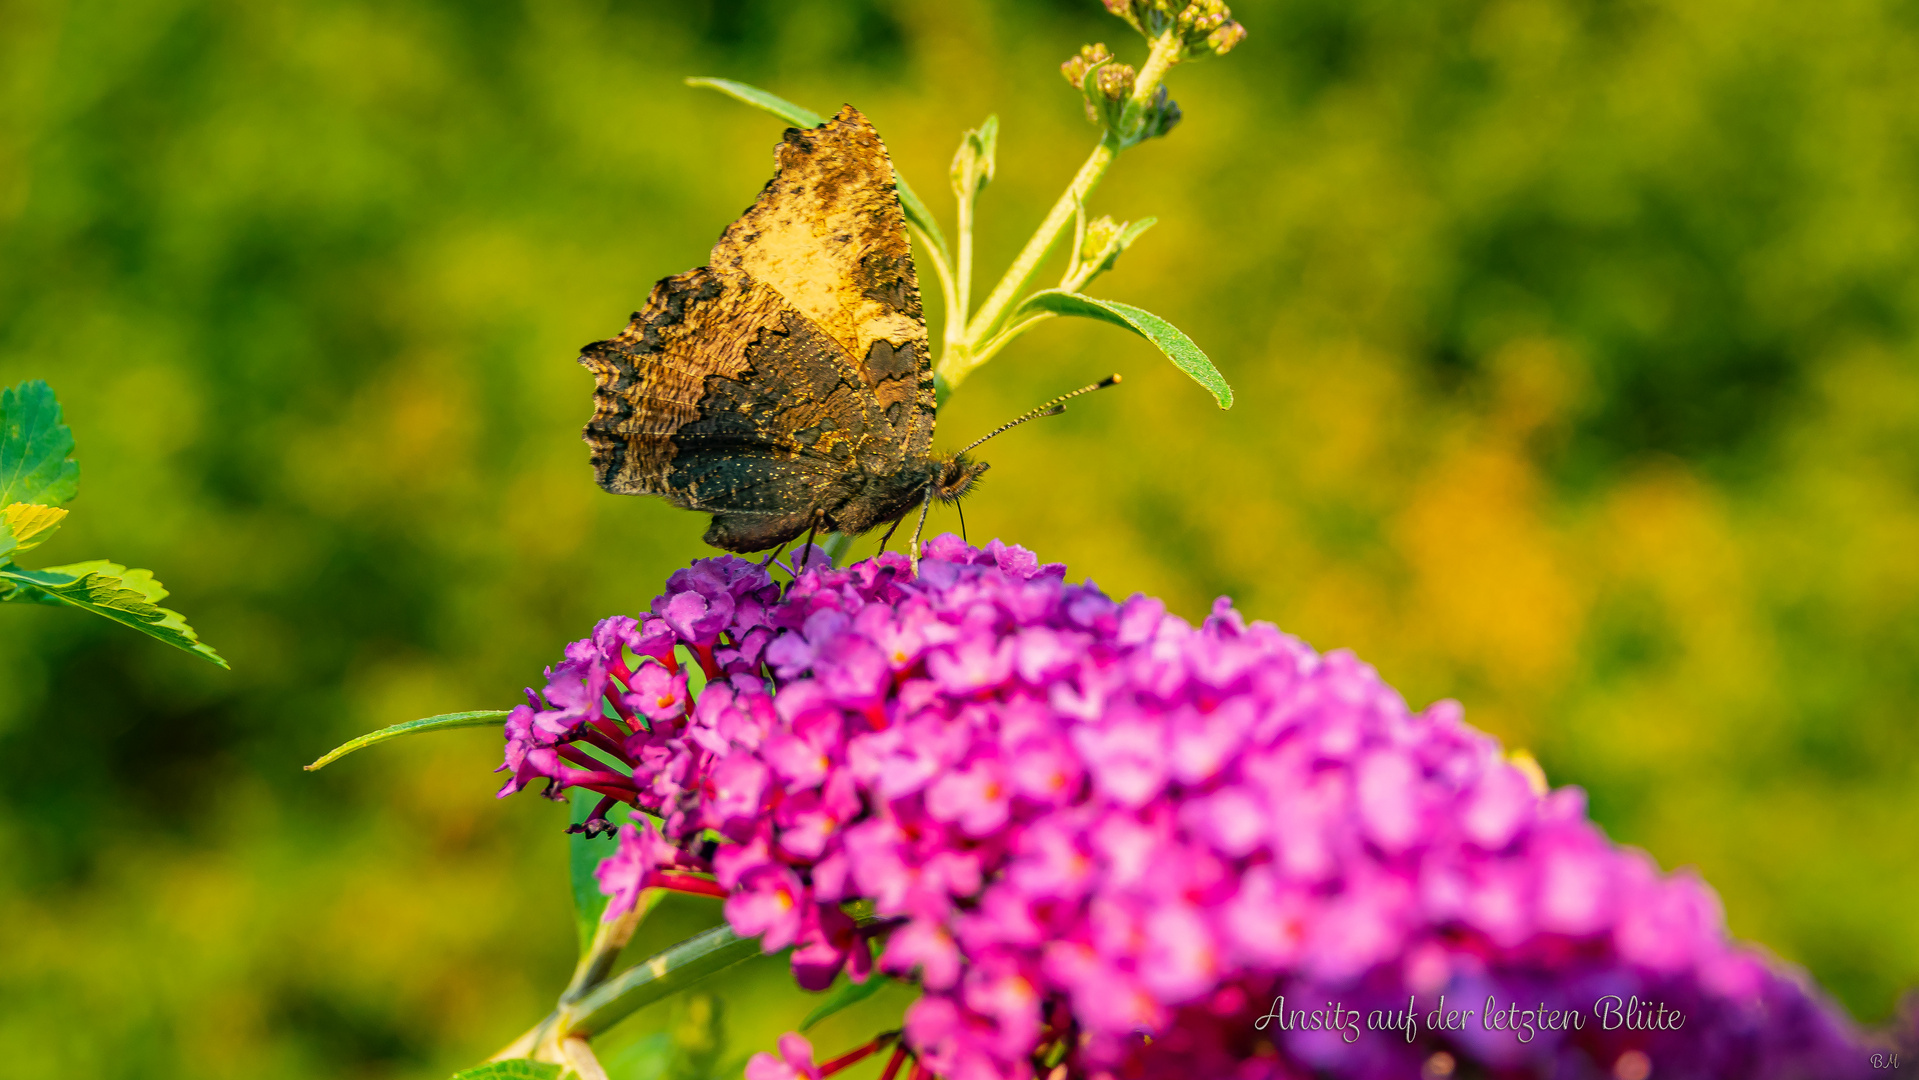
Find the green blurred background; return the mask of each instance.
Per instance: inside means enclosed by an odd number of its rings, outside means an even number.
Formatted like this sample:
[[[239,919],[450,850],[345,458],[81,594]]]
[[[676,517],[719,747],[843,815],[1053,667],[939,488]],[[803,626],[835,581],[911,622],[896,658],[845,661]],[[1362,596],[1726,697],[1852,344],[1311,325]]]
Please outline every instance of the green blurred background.
[[[473,730],[381,749],[309,776],[298,767],[349,735],[424,714],[505,705],[597,617],[645,607],[669,570],[700,554],[704,518],[596,489],[578,436],[591,390],[576,349],[619,329],[656,278],[691,267],[769,177],[778,121],[678,80],[703,73],[755,82],[821,111],[857,102],[937,213],[958,133],[995,111],[1003,123],[998,179],[982,199],[982,278],[998,271],[1064,184],[1094,137],[1055,65],[1086,40],[1142,51],[1093,0],[368,2],[364,0],[0,0],[0,382],[49,379],[78,437],[83,487],[68,524],[31,566],[104,556],[155,569],[231,674],[77,612],[0,608],[0,1060],[8,1077],[440,1077],[502,1045],[545,1011],[573,960],[561,833],[566,811],[533,797],[495,802],[497,737]],[[1232,56],[1173,73],[1185,123],[1121,159],[1092,209],[1161,222],[1094,291],[1159,311],[1204,345],[1240,395],[1226,414],[1141,342],[1097,323],[1051,322],[968,381],[941,416],[949,446],[1052,394],[1118,369],[1126,386],[994,443],[990,478],[968,508],[972,536],[1022,542],[1121,595],[1144,589],[1194,618],[1220,593],[1322,648],[1352,647],[1418,704],[1456,696],[1477,725],[1537,754],[1556,783],[1581,783],[1612,836],[1703,872],[1724,897],[1733,929],[1806,966],[1864,1022],[1882,1019],[1919,973],[1919,221],[1919,7],[1909,0],[1288,0],[1237,5],[1252,37]],[[765,1045],[806,1010],[764,963],[721,987],[735,1052]],[[826,1028],[823,1049],[850,1046],[871,1016]],[[659,1009],[607,1046],[674,1025]],[[615,1072],[651,1075],[638,1048]]]

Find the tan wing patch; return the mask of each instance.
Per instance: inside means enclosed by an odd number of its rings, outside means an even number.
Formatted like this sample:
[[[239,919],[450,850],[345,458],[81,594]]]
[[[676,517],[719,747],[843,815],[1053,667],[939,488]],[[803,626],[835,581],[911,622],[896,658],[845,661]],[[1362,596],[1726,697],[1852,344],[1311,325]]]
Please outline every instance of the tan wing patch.
[[[595,376],[594,413],[585,430],[599,484],[610,491],[623,494],[671,494],[664,480],[675,453],[672,435],[697,416],[709,374],[738,379],[749,367],[747,352],[765,328],[780,329],[789,307],[778,294],[745,276],[700,268],[658,281],[645,307],[617,337],[587,345],[579,359]]]
[[[863,115],[849,105],[819,129],[789,129],[777,152],[779,171],[747,213],[729,227],[710,253],[713,267],[743,271],[780,292],[789,303],[837,340],[857,362],[865,363],[875,341],[884,341],[894,350],[910,348],[917,364],[926,356],[927,334],[891,162],[877,133]]]

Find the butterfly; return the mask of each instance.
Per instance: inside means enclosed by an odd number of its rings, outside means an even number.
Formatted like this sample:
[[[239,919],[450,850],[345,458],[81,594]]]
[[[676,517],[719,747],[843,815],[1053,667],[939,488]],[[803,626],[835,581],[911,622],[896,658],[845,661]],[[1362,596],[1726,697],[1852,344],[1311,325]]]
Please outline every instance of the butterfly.
[[[818,128],[787,130],[776,153],[778,171],[750,208],[721,234],[707,265],[660,280],[621,335],[585,346],[578,360],[595,376],[594,412],[584,431],[599,486],[612,493],[661,495],[676,506],[712,514],[704,542],[740,554],[780,547],[812,529],[859,534],[920,508],[920,528],[932,503],[958,501],[989,467],[960,452],[932,451],[936,403],[926,324],[890,157],[875,129],[851,104]],[[1056,400],[1028,415],[1060,411]]]

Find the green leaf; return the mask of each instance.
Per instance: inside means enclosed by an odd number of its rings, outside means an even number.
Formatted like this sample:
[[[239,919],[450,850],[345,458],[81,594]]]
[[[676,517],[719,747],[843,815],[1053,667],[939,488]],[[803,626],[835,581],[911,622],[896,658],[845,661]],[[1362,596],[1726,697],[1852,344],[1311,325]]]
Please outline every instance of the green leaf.
[[[594,873],[601,861],[616,849],[611,835],[589,839],[582,833],[574,833],[568,836],[570,881],[581,954],[585,955],[590,947],[609,899],[600,889]],[[602,797],[599,793],[582,788],[574,788],[569,791],[573,825],[583,824]]]
[[[1037,292],[1025,299],[1014,313],[1015,321],[1022,314],[1039,311],[1098,319],[1131,330],[1155,344],[1173,363],[1211,393],[1223,409],[1232,407],[1232,390],[1206,355],[1181,331],[1156,315],[1133,306],[1055,289]]]
[[[47,599],[32,595],[26,599],[63,604],[95,613],[197,655],[225,669],[229,665],[209,646],[201,642],[181,614],[157,605],[168,593],[148,570],[130,569],[103,559],[33,571],[0,566],[0,581],[9,582],[22,592],[35,591]]]
[[[526,1059],[511,1059],[506,1061],[492,1062],[456,1073],[451,1080],[557,1080],[563,1072],[562,1066],[556,1063],[536,1062]]]
[[[401,723],[360,736],[338,747],[304,768],[309,771],[316,770],[348,754],[363,748],[415,733],[466,727],[500,726],[509,711],[497,710],[485,710],[445,714]]]
[[[923,240],[942,262],[950,264],[951,258],[946,240],[935,219],[901,174],[894,169],[896,189],[906,221],[920,232]]]
[[[36,503],[14,503],[0,510],[0,560],[7,555],[9,546],[16,551],[29,550],[50,538],[69,511],[63,509]],[[11,537],[13,542],[10,546],[4,537]]]
[[[799,1030],[803,1032],[827,1018],[871,997],[881,989],[896,980],[874,971],[864,983],[854,983],[842,973],[819,1006],[812,1010],[801,1023]]]
[[[71,430],[61,421],[61,409],[51,388],[42,380],[28,380],[11,389],[0,389],[0,508],[17,502],[57,505],[72,499],[77,492],[78,466],[70,457],[75,445]]]
[[[826,122],[826,118],[810,110],[756,87],[732,80],[713,77],[689,77],[684,80],[688,86],[710,88],[768,112],[796,127],[806,128],[817,127]],[[947,243],[936,221],[896,168],[894,172],[897,193],[908,224],[921,232],[925,241],[943,262],[950,264],[951,260]]]
[[[716,77],[689,77],[684,80],[687,86],[711,88],[746,103],[762,109],[785,120],[792,126],[804,128],[817,127],[825,123],[825,118],[814,112],[771,93],[744,83]]]

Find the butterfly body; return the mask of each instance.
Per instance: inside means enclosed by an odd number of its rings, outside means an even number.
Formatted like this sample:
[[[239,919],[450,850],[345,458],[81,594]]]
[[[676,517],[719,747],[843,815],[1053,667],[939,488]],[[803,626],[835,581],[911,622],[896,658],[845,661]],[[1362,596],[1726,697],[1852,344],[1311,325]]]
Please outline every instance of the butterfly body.
[[[618,494],[657,494],[682,507],[714,514],[705,541],[726,551],[749,552],[778,546],[813,528],[856,534],[897,519],[929,497],[949,501],[964,493],[986,466],[959,455],[932,452],[935,400],[926,329],[904,223],[884,145],[865,118],[849,105],[820,128],[788,130],[778,152],[779,171],[751,208],[720,237],[707,266],[661,280],[621,335],[586,346],[579,360],[596,376],[595,411],[585,430],[599,485]]]

